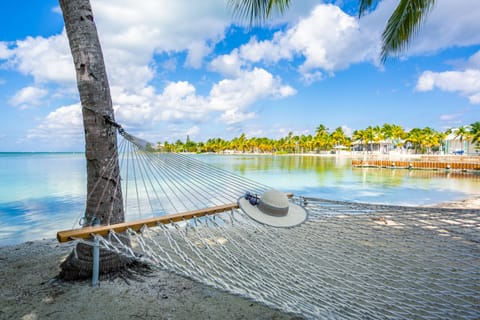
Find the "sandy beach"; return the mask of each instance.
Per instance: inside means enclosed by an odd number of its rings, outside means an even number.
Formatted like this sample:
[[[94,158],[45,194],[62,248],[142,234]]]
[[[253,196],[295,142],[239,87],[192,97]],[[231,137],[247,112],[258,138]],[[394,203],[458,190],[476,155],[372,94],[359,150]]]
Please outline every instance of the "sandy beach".
[[[178,319],[299,319],[299,318],[246,299],[223,292],[174,274],[161,271],[155,271],[141,282],[132,281],[128,283],[121,279],[101,281],[100,287],[92,288],[89,281],[68,283],[55,280],[61,262],[72,249],[72,244],[59,244],[53,238],[16,245],[0,247],[0,319]],[[437,207],[472,208],[480,208],[480,194],[464,200],[438,204]]]
[[[0,281],[2,289],[0,295],[0,319],[182,319],[296,319],[291,316],[246,299],[228,294],[168,272],[155,271],[149,276],[143,278],[143,282],[130,281],[130,285],[121,279],[101,281],[99,287],[93,288],[88,281],[71,283],[61,282],[54,279],[58,272],[58,266],[72,249],[72,245],[61,245],[52,239],[24,243],[0,248]]]

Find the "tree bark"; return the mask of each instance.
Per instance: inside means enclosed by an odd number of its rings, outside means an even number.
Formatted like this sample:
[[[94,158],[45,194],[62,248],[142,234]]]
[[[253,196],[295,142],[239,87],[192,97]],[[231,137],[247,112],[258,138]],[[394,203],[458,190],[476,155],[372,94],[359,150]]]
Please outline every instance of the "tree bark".
[[[87,196],[84,226],[95,224],[107,225],[124,221],[124,214],[117,146],[116,128],[112,126],[110,120],[114,122],[114,114],[108,81],[102,52],[89,0],[59,0],[63,15],[68,39],[76,70],[77,82],[82,108],[83,121],[85,134],[85,152],[87,167]],[[70,280],[86,278],[92,276],[91,247],[79,244],[76,248],[62,264],[59,278]],[[125,269],[132,261],[101,249],[101,273],[114,273]]]
[[[117,146],[116,129],[104,117],[114,120],[114,114],[108,81],[102,52],[89,0],[59,0],[63,16],[76,71],[78,88],[80,96],[85,134],[85,152],[87,164],[87,187],[86,224],[91,224],[95,218],[102,225],[124,222],[123,202],[121,188]]]

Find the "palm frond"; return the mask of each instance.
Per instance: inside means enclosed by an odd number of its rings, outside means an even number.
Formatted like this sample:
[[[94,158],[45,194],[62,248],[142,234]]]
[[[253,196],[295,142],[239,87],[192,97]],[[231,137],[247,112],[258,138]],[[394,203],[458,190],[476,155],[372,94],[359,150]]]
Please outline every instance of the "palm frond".
[[[393,54],[398,55],[406,49],[413,36],[417,33],[421,23],[422,23],[435,2],[435,0],[401,0],[390,18],[382,35],[382,43],[381,59],[384,64],[389,56]],[[371,0],[361,0],[367,2],[371,2]]]
[[[291,1],[289,0],[228,0],[228,5],[232,10],[235,16],[239,17],[242,20],[247,20],[251,26],[256,23],[262,23],[269,18],[274,10],[278,10],[282,15],[289,6]]]
[[[359,9],[358,16],[360,17],[370,8],[371,8],[378,3],[378,0],[359,0]]]

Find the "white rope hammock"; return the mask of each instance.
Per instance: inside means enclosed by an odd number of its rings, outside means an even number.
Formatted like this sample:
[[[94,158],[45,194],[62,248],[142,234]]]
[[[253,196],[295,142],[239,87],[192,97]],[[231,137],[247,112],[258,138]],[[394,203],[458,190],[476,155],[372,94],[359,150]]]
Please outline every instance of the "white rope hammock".
[[[366,204],[296,197],[292,201],[305,207],[309,214],[307,222],[294,228],[275,228],[255,222],[239,209],[208,216],[143,229],[139,232],[112,233],[98,239],[103,247],[193,279],[220,289],[258,301],[275,308],[307,318],[348,319],[478,319],[480,315],[480,217],[478,211],[472,210],[406,207]],[[269,187],[180,154],[148,153],[138,144],[123,140],[120,145],[126,211],[130,217],[133,210],[143,217],[211,207],[234,202],[247,191],[260,194]],[[130,241],[122,241],[125,236]]]

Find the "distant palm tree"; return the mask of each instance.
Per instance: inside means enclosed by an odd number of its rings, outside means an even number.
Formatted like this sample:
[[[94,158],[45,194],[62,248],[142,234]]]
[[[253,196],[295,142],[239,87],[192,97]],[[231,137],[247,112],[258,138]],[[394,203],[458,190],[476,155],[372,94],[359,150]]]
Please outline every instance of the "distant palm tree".
[[[331,139],[334,145],[335,146],[346,145],[348,140],[342,127],[337,127],[333,133],[331,135]]]
[[[424,139],[422,129],[418,128],[414,128],[407,133],[406,137],[406,141],[412,146],[415,151],[415,154],[419,152],[421,148],[421,144]]]
[[[476,149],[480,149],[480,121],[476,121],[478,122],[473,123],[470,125],[471,129],[471,142],[475,144],[477,144]]]
[[[415,34],[424,19],[435,3],[435,0],[401,0],[389,19],[382,34],[382,50],[380,55],[383,63],[391,55],[398,55],[404,51]],[[233,9],[234,13],[243,18],[249,20],[250,24],[264,21],[270,17],[273,11],[277,11],[283,13],[293,1],[291,0],[229,0],[229,4]],[[359,18],[379,2],[378,0],[359,0]]]
[[[453,131],[454,137],[460,139],[460,150],[463,154],[464,143],[464,140],[469,141],[472,136],[470,128],[470,126],[462,126],[455,130]]]
[[[360,141],[361,141],[362,147],[362,149],[364,153],[367,151],[368,151],[368,147],[370,136],[366,129],[360,129],[354,131],[352,136],[353,140]]]
[[[331,141],[330,140],[330,136],[328,132],[328,128],[325,125],[321,124],[316,128],[315,144],[321,149],[319,150],[326,150]]]
[[[393,13],[388,20],[385,28],[382,34],[382,44],[381,59],[384,63],[391,54],[397,55],[403,52],[407,47],[413,36],[417,33],[420,26],[433,6],[436,0],[400,0],[400,1]],[[379,0],[359,0],[360,4],[359,9],[359,16],[362,16],[366,11],[374,6]]]

